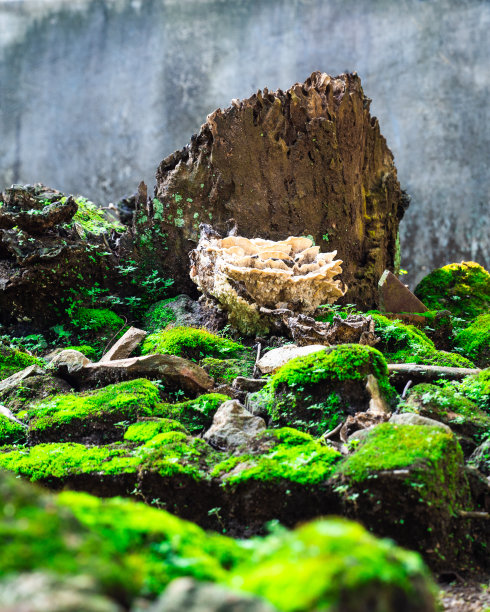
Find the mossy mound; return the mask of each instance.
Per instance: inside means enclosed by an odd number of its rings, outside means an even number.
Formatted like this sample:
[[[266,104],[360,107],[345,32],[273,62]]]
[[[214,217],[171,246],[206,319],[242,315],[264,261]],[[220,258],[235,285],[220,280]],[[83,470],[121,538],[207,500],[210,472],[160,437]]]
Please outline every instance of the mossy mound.
[[[431,310],[440,310],[447,309],[456,316],[468,319],[473,319],[479,315],[488,313],[490,309],[490,274],[480,265],[474,262],[461,262],[447,265],[433,271],[418,284],[414,292],[417,297]]]
[[[411,612],[434,612],[434,586],[427,569],[417,554],[402,550],[389,541],[376,539],[358,525],[343,520],[317,521],[292,532],[281,529],[264,538],[258,538],[243,544],[228,537],[207,533],[195,525],[143,504],[121,499],[101,500],[86,494],[66,492],[55,497],[0,473],[0,495],[8,512],[4,512],[0,521],[2,540],[0,576],[39,570],[51,572],[60,577],[88,575],[94,579],[100,592],[128,610],[137,597],[154,598],[175,578],[186,575],[197,580],[214,582],[263,597],[281,610],[311,612],[320,609],[331,612],[357,612],[368,609],[379,612],[396,607]]]
[[[241,355],[245,349],[244,346],[231,340],[211,333],[203,329],[199,329],[188,327],[176,327],[149,335],[144,341],[141,351],[143,355],[148,354],[156,353],[177,355],[197,362],[204,357],[213,357],[218,358],[237,357]]]
[[[26,427],[8,418],[2,414],[0,414],[0,446],[14,444],[24,444],[27,439]]]
[[[112,310],[105,308],[90,308],[80,307],[70,309],[70,325],[71,329],[68,334],[69,342],[73,345],[78,344],[79,346],[71,346],[66,348],[75,348],[84,354],[94,361],[100,357],[111,340],[115,340],[123,334],[125,329],[125,321]]]
[[[374,531],[395,538],[397,542],[412,546],[416,543],[417,549],[423,551],[433,567],[442,568],[452,564],[468,570],[476,568],[478,555],[482,550],[476,551],[468,534],[472,527],[467,522],[464,526],[458,516],[459,510],[467,510],[474,507],[464,468],[463,453],[454,435],[440,428],[417,425],[398,425],[387,423],[376,426],[359,444],[357,450],[338,467],[339,485],[337,489],[343,497],[343,513],[368,525]],[[481,542],[474,545],[485,547],[489,543]]]
[[[334,467],[341,457],[339,452],[316,441],[310,436],[290,428],[283,428],[276,430],[268,430],[261,436],[275,438],[275,445],[267,452],[253,455],[249,454],[232,457],[216,465],[211,475],[221,477],[226,486],[247,482],[251,480],[266,482],[286,481],[303,485],[313,485],[326,481],[334,471]]]
[[[127,442],[131,442],[139,444],[147,442],[159,434],[166,433],[174,431],[184,433],[184,434],[188,432],[182,424],[175,420],[163,418],[153,418],[135,423],[129,426],[124,435],[124,440]]]
[[[395,393],[388,381],[388,372],[385,359],[379,351],[371,347],[354,344],[346,344],[327,348],[303,357],[295,358],[280,368],[262,391],[253,394],[251,401],[260,409],[267,412],[273,424],[280,427],[289,426],[318,436],[333,428],[344,419],[346,415],[366,410],[369,406],[370,395],[366,387],[368,376],[372,375],[377,379],[381,394],[390,402]]]
[[[218,359],[211,357],[206,357],[199,362],[202,368],[219,384],[228,384],[232,383],[234,379],[240,376],[247,377],[252,377],[255,363],[253,357],[250,359]]]
[[[397,609],[427,611],[433,609],[435,589],[429,585],[424,577],[425,570],[419,558],[396,547],[388,540],[378,540],[364,530],[360,525],[339,519],[325,521],[316,521],[303,526],[293,532],[284,531],[257,543],[252,559],[241,564],[231,574],[231,585],[260,596],[269,601],[283,612],[293,612],[321,610],[332,612],[363,612],[367,610],[378,612]]]
[[[173,310],[168,306],[174,303],[178,298],[178,296],[158,302],[149,308],[144,317],[144,329],[152,333],[162,330],[168,325],[176,320],[176,316]]]
[[[57,395],[47,400],[32,405],[23,416],[29,423],[29,439],[31,443],[73,440],[99,443],[122,439],[124,428],[117,428],[114,424],[122,422],[131,423],[144,416],[152,416],[159,399],[159,392],[157,386],[144,378],[103,387],[102,389],[79,394]]]
[[[167,403],[161,403],[157,405],[154,411],[154,415],[176,420],[182,424],[192,434],[198,433],[210,427],[214,415],[219,406],[226,401],[230,399],[227,395],[216,393],[202,395],[193,400],[173,404]]]
[[[80,345],[76,346],[71,346],[63,347],[64,350],[75,350],[82,353],[84,355],[89,359],[93,361],[97,360],[98,354],[98,350],[93,347],[89,345]]]
[[[484,367],[490,365],[490,314],[479,315],[468,327],[459,332],[455,339],[455,345],[467,356],[479,366]]]
[[[387,361],[391,363],[409,363],[455,367],[473,368],[474,364],[463,356],[458,354],[437,350],[433,342],[427,337],[425,333],[414,326],[405,324],[397,320],[391,320],[382,315],[373,313],[372,315],[376,325],[375,332],[381,341],[377,346],[383,353]]]
[[[431,384],[419,384],[411,389],[407,400],[404,404],[403,412],[414,412],[439,421],[448,425],[456,433],[464,437],[470,438],[475,445],[468,450],[472,451],[490,431],[490,414],[480,409],[476,404],[466,397],[458,389],[458,385],[446,385],[442,387]],[[464,438],[460,440],[461,445],[465,448]]]
[[[7,378],[15,373],[24,369],[31,365],[37,365],[42,366],[43,362],[39,359],[27,353],[20,350],[1,343],[0,344],[0,380]]]

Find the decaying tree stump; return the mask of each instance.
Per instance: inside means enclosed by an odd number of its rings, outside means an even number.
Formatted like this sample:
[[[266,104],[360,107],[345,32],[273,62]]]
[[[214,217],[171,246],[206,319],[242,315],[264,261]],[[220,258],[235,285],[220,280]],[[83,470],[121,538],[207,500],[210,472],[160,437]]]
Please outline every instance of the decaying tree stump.
[[[178,292],[196,292],[188,274],[187,255],[195,246],[199,237],[199,223],[206,222],[225,234],[229,218],[236,219],[238,235],[279,240],[292,236],[311,235],[324,252],[337,249],[344,270],[343,279],[350,288],[343,301],[371,307],[377,302],[377,281],[385,269],[393,269],[398,228],[406,203],[399,185],[392,155],[379,129],[378,121],[369,112],[369,100],[364,96],[359,77],[354,74],[344,74],[334,78],[316,71],[302,84],[296,84],[287,91],[269,92],[266,88],[244,101],[234,101],[230,108],[213,112],[189,145],[163,160],[157,171],[156,200],[140,207],[135,217],[135,230],[140,259],[149,257],[164,275],[175,279],[174,289]]]

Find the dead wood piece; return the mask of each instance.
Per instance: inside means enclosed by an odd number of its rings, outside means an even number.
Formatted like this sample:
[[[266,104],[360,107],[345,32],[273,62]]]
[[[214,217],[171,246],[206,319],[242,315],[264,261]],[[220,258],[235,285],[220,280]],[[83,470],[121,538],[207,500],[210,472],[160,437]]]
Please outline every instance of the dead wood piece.
[[[390,377],[390,381],[400,393],[411,379],[413,385],[423,383],[432,382],[440,378],[445,378],[451,380],[460,380],[470,375],[476,375],[480,373],[480,369],[448,367],[446,366],[440,366],[413,364],[388,364],[388,369]]]

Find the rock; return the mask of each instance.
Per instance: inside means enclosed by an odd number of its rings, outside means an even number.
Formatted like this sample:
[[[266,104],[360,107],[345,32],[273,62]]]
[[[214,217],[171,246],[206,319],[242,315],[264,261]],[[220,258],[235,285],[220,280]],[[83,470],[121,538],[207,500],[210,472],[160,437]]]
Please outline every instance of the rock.
[[[407,203],[400,190],[392,155],[380,133],[378,122],[369,114],[369,100],[364,96],[358,75],[344,74],[334,78],[316,71],[303,83],[294,84],[288,91],[270,92],[265,89],[223,111],[219,109],[210,115],[190,145],[163,160],[157,172],[156,200],[136,212],[134,225],[139,259],[158,257],[157,265],[163,276],[175,279],[175,290],[188,293],[194,290],[182,264],[198,240],[199,222],[211,222],[220,233],[225,233],[230,216],[237,220],[237,235],[251,237],[259,236],[276,241],[292,236],[311,235],[316,244],[339,252],[340,258],[345,262],[343,279],[350,288],[346,298],[349,302],[372,307],[377,301],[376,284],[384,269],[393,267],[398,226]],[[167,235],[168,250],[161,249],[161,235]],[[143,235],[151,238],[141,249],[138,237]]]
[[[147,332],[131,326],[124,334],[102,357],[99,362],[100,363],[108,362],[121,359],[128,358],[135,349],[143,340],[146,336]]]
[[[401,425],[412,425],[432,427],[437,427],[442,429],[448,432],[448,433],[452,433],[451,428],[447,425],[436,420],[413,413],[403,413],[401,414],[397,414],[392,416],[389,420],[390,423]]]
[[[475,449],[470,458],[468,464],[476,468],[481,472],[490,478],[490,436],[485,439],[482,444]]]
[[[379,299],[380,310],[389,313],[397,313],[401,312],[405,313],[409,312],[420,313],[429,310],[391,271],[385,269],[378,283]]]
[[[270,612],[274,612],[275,608],[263,600],[244,593],[237,593],[217,584],[199,582],[189,578],[180,578],[171,583],[156,603],[149,608],[148,612]]]
[[[0,397],[4,397],[3,393],[4,394],[8,394],[11,390],[16,388],[26,379],[33,376],[45,375],[45,371],[39,366],[34,364],[0,381]]]
[[[33,367],[33,375],[21,378],[14,381],[7,387],[0,391],[0,402],[4,403],[9,409],[15,413],[25,409],[32,403],[46,398],[52,395],[69,392],[72,387],[63,379],[53,376],[48,372],[41,371],[41,373],[36,371],[36,366]]]
[[[346,290],[340,280],[333,279],[342,272],[340,260],[334,260],[336,252],[320,253],[320,247],[314,247],[311,239],[302,237],[291,237],[277,242],[260,239],[249,239],[239,236],[220,237],[209,225],[201,224],[201,235],[198,245],[190,254],[192,264],[190,276],[204,295],[215,299],[222,308],[228,312],[230,323],[241,332],[251,335],[269,330],[267,322],[261,315],[260,307],[271,309],[286,308],[296,312],[312,313],[321,303],[334,303]]]
[[[256,392],[262,389],[265,385],[267,381],[264,379],[247,378],[245,377],[239,376],[234,379],[233,383],[233,387],[241,391],[252,392]]]
[[[213,388],[213,379],[200,366],[186,359],[172,355],[155,354],[112,361],[105,363],[90,363],[74,373],[70,373],[82,388],[89,388],[95,385],[99,386],[121,381],[130,380],[138,378],[159,379],[171,388],[182,389],[185,393],[200,394]]]
[[[224,450],[233,451],[240,447],[245,445],[259,433],[266,429],[265,421],[261,417],[254,416],[250,413],[236,400],[230,400],[223,403],[215,413],[211,427],[204,433],[203,438],[214,447],[220,450]]]
[[[0,599],[2,612],[67,612],[75,610],[83,610],[83,612],[123,612],[123,608],[100,592],[101,590],[94,577],[85,575],[73,576],[63,576],[46,571],[26,572],[0,579]]]
[[[164,329],[167,325],[192,327],[208,329],[210,331],[215,332],[223,328],[226,322],[226,315],[215,307],[210,307],[205,300],[196,301],[187,295],[183,294],[175,297],[160,301],[153,305],[147,312],[144,319],[144,327],[151,333]]]
[[[288,345],[266,352],[257,363],[257,366],[263,374],[273,373],[282,366],[294,358],[306,355],[326,349],[324,345],[315,344],[317,345],[308,345],[299,347],[295,345]]]
[[[60,352],[51,360],[50,364],[51,368],[59,374],[63,378],[67,377],[68,379],[76,376],[77,372],[79,372],[86,366],[92,362],[82,353],[73,349],[67,349]]]

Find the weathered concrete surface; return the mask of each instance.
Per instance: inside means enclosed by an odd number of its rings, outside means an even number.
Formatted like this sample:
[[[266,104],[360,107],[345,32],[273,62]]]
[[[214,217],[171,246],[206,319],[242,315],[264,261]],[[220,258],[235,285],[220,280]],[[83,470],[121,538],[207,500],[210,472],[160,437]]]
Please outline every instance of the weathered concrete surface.
[[[435,2],[376,0],[361,3],[351,0],[153,0],[0,0],[0,189],[14,182],[43,182],[68,192],[79,192],[106,201],[135,190],[142,177],[152,185],[154,172],[162,158],[184,145],[214,108],[228,106],[232,98],[246,98],[259,88],[286,88],[318,69],[333,74],[356,70],[361,76],[365,93],[373,99],[371,111],[379,118],[382,132],[394,154],[400,182],[414,198],[402,225],[402,267],[411,270],[410,280],[418,280],[431,268],[467,258],[490,267],[489,170],[487,164],[490,154],[490,74],[487,68],[489,51],[490,3],[486,0],[441,0]]]

